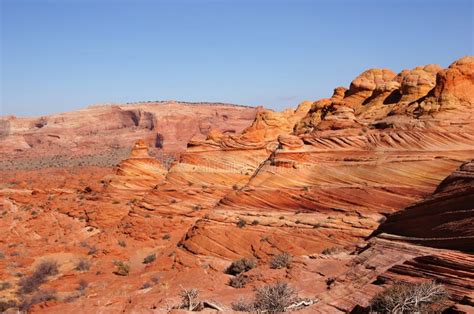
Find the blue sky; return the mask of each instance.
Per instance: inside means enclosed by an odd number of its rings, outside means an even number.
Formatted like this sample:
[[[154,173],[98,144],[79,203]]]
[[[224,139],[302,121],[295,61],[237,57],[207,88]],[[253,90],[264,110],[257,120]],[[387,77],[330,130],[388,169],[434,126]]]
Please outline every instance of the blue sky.
[[[419,1],[362,1],[207,1],[33,0],[1,0],[1,115],[13,114],[29,116],[68,111],[96,103],[159,100],[214,101],[263,106],[279,110],[295,106],[302,100],[313,100],[330,96],[335,86],[346,86],[363,70],[374,67],[386,67],[396,71],[434,62],[445,67],[463,55],[473,54],[473,0]]]

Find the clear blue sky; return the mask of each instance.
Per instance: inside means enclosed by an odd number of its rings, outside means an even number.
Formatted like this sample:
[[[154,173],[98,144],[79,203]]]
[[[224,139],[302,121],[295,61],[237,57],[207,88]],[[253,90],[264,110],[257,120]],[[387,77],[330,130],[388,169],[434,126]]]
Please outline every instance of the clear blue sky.
[[[424,64],[435,63],[446,66],[459,57],[473,53],[473,0],[423,1],[362,1],[197,1],[29,0],[1,0],[1,71],[2,77],[0,114],[37,115],[74,110],[94,103],[160,100],[215,101],[264,106],[278,110],[295,105],[304,99],[313,100],[330,96],[335,86],[346,85],[363,70],[373,67],[386,67],[396,71]]]

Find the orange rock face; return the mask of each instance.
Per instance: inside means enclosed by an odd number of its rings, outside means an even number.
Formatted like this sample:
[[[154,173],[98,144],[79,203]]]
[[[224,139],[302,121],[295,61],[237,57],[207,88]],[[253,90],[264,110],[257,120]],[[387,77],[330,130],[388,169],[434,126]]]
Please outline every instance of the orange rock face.
[[[32,312],[162,312],[179,313],[181,289],[198,288],[201,300],[211,301],[225,312],[232,312],[232,303],[242,298],[252,301],[254,288],[279,281],[290,283],[307,302],[298,310],[302,313],[331,313],[369,310],[371,297],[397,281],[414,282],[435,279],[442,283],[451,295],[445,305],[453,311],[473,311],[473,190],[472,161],[474,150],[474,59],[467,56],[455,62],[446,70],[432,64],[397,73],[384,69],[371,69],[358,76],[348,88],[336,88],[331,98],[301,103],[296,109],[280,112],[242,107],[214,107],[206,105],[191,115],[199,127],[183,118],[188,127],[176,122],[190,106],[166,104],[177,109],[173,118],[159,111],[157,105],[105,107],[85,109],[94,119],[107,121],[101,124],[75,118],[67,114],[37,120],[3,119],[2,157],[25,155],[61,144],[63,138],[76,137],[77,150],[93,151],[94,161],[105,159],[112,133],[119,134],[133,149],[122,152],[115,167],[84,164],[78,167],[45,167],[35,170],[3,170],[0,190],[2,219],[0,229],[6,236],[1,240],[0,281],[9,283],[0,292],[2,306],[12,311],[28,306]],[[58,273],[50,276],[31,292],[20,293],[24,281],[42,259],[58,262]],[[232,282],[237,278],[225,271],[232,261],[243,257],[255,259],[256,266],[244,274],[246,282],[239,289]],[[164,151],[176,150],[188,143],[172,163],[166,164],[156,159],[156,132],[164,136]],[[273,257],[288,251],[293,259],[281,268],[272,266]],[[44,301],[44,290],[56,290],[55,300]],[[67,131],[62,124],[77,121]],[[33,120],[38,131],[30,131]]]

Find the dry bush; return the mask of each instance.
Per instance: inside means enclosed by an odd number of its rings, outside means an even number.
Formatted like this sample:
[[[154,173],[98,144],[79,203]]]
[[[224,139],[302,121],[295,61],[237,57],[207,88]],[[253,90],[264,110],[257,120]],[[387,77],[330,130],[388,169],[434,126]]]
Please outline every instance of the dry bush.
[[[233,275],[237,275],[250,270],[257,266],[255,260],[247,258],[243,258],[232,262],[230,266],[227,268],[226,272],[229,274]]]
[[[198,307],[200,303],[198,299],[199,292],[197,289],[193,288],[191,289],[184,289],[180,291],[181,302],[180,307],[181,308],[186,309],[190,311],[192,311]]]
[[[239,219],[236,224],[238,228],[242,228],[246,226],[247,222],[244,220],[239,218]]]
[[[77,291],[84,292],[87,288],[89,285],[89,283],[88,282],[84,280],[80,280],[78,284],[78,287],[76,289]]]
[[[123,276],[127,276],[128,275],[130,270],[130,266],[127,264],[121,261],[115,261],[114,263],[116,267],[116,269],[113,273],[117,275]]]
[[[243,288],[250,280],[251,279],[247,276],[242,274],[240,274],[235,277],[231,278],[229,281],[229,285],[235,288]]]
[[[253,302],[250,302],[243,299],[240,299],[236,302],[231,304],[232,310],[236,311],[247,312],[251,312],[255,311],[255,308]]]
[[[145,257],[143,261],[144,264],[148,264],[151,263],[156,260],[156,254],[154,253],[152,254],[151,254]]]
[[[285,312],[289,306],[299,301],[296,291],[286,283],[279,282],[273,285],[266,285],[260,288],[256,289],[254,307],[258,310],[262,312],[269,313],[276,313]]]
[[[292,262],[292,258],[291,254],[287,252],[283,252],[274,256],[270,262],[270,267],[273,269],[279,269],[288,267],[291,263]]]
[[[21,295],[30,293],[38,289],[40,285],[46,281],[47,277],[55,275],[58,273],[58,264],[54,261],[44,261],[38,264],[34,272],[29,276],[21,278],[19,282],[19,288],[18,293]]]
[[[443,285],[437,284],[433,281],[427,281],[429,282],[417,283],[397,283],[374,297],[371,302],[371,311],[388,313],[426,312],[441,311],[445,306],[442,304],[448,299],[449,295]]]
[[[322,252],[323,255],[329,255],[336,254],[340,252],[341,252],[341,248],[336,246],[334,247],[325,248]]]
[[[24,298],[18,308],[22,311],[27,312],[32,305],[48,301],[55,300],[57,299],[56,295],[56,291],[52,290],[40,290],[32,296],[27,298]]]
[[[76,263],[75,268],[75,270],[78,271],[85,271],[89,270],[91,265],[89,261],[85,259],[81,259]]]

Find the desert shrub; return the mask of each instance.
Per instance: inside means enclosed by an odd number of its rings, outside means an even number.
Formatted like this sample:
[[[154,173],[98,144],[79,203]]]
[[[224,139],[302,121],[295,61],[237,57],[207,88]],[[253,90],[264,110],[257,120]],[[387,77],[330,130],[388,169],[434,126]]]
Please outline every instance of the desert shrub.
[[[281,282],[271,285],[266,285],[260,288],[256,289],[255,300],[254,306],[257,310],[268,313],[276,313],[285,312],[288,307],[299,300],[297,296],[296,291],[286,283]]]
[[[115,261],[114,263],[116,267],[116,269],[113,273],[117,275],[123,276],[127,276],[128,275],[130,270],[130,266],[122,261]]]
[[[238,228],[242,228],[246,226],[246,224],[247,224],[245,220],[239,218],[239,219],[236,224]]]
[[[327,289],[331,289],[331,288],[334,284],[336,280],[334,277],[328,277],[325,282],[326,282],[327,288]]]
[[[187,309],[191,311],[195,309],[199,304],[200,303],[198,300],[199,292],[197,289],[193,288],[191,289],[184,289],[180,291],[180,292],[181,301],[180,308]]]
[[[253,220],[252,223],[253,227],[254,226],[259,224],[259,221],[257,220]]]
[[[371,310],[377,312],[401,313],[424,312],[429,312],[442,311],[444,307],[443,303],[448,299],[449,295],[443,285],[437,284],[433,281],[429,281],[427,282],[410,284],[406,283],[397,283],[375,296],[371,301]]]
[[[238,275],[244,272],[248,271],[256,266],[256,264],[255,260],[247,258],[243,258],[232,262],[230,266],[227,268],[226,272],[229,274],[234,275]]]
[[[148,264],[151,263],[156,260],[156,254],[154,253],[152,254],[151,254],[145,257],[143,261],[144,264]]]
[[[238,275],[234,277],[229,280],[229,285],[235,288],[243,288],[250,280],[248,276],[241,274]]]
[[[119,240],[118,243],[118,245],[122,247],[126,247],[126,242],[123,240]]]
[[[169,240],[171,238],[170,234],[166,234],[161,238],[164,240]]]
[[[85,271],[89,270],[91,265],[89,261],[85,259],[81,259],[76,263],[75,268],[75,270],[78,271]]]
[[[236,302],[231,304],[231,306],[234,311],[251,312],[255,311],[255,308],[253,302],[250,302],[243,299],[240,299]]]
[[[76,290],[82,292],[84,292],[87,288],[89,285],[89,283],[88,282],[84,280],[80,280],[78,284],[78,286]]]
[[[55,300],[56,300],[56,291],[52,290],[41,290],[43,291],[39,291],[32,296],[30,297],[24,298],[19,306],[19,309],[26,312],[32,305],[48,301]]]
[[[270,262],[270,267],[273,269],[279,269],[288,267],[291,264],[292,260],[292,255],[287,252],[282,252],[282,253],[275,255]]]
[[[44,277],[52,276],[58,274],[58,267],[57,262],[49,260],[48,260],[41,262],[36,268],[35,273],[40,275]]]
[[[44,261],[37,265],[35,271],[29,276],[21,278],[19,282],[19,289],[18,291],[20,295],[27,294],[32,292],[38,289],[40,285],[44,283],[48,277],[58,274],[58,267],[56,261]]]
[[[94,255],[98,250],[95,246],[91,246],[90,248],[89,246],[89,250],[87,254],[90,255]]]
[[[333,247],[325,248],[322,252],[323,255],[330,255],[339,253],[342,250],[340,249],[342,248],[334,246],[336,247]]]
[[[149,288],[153,286],[150,282],[145,282],[145,284],[144,282],[140,288],[141,289],[145,289]]]

